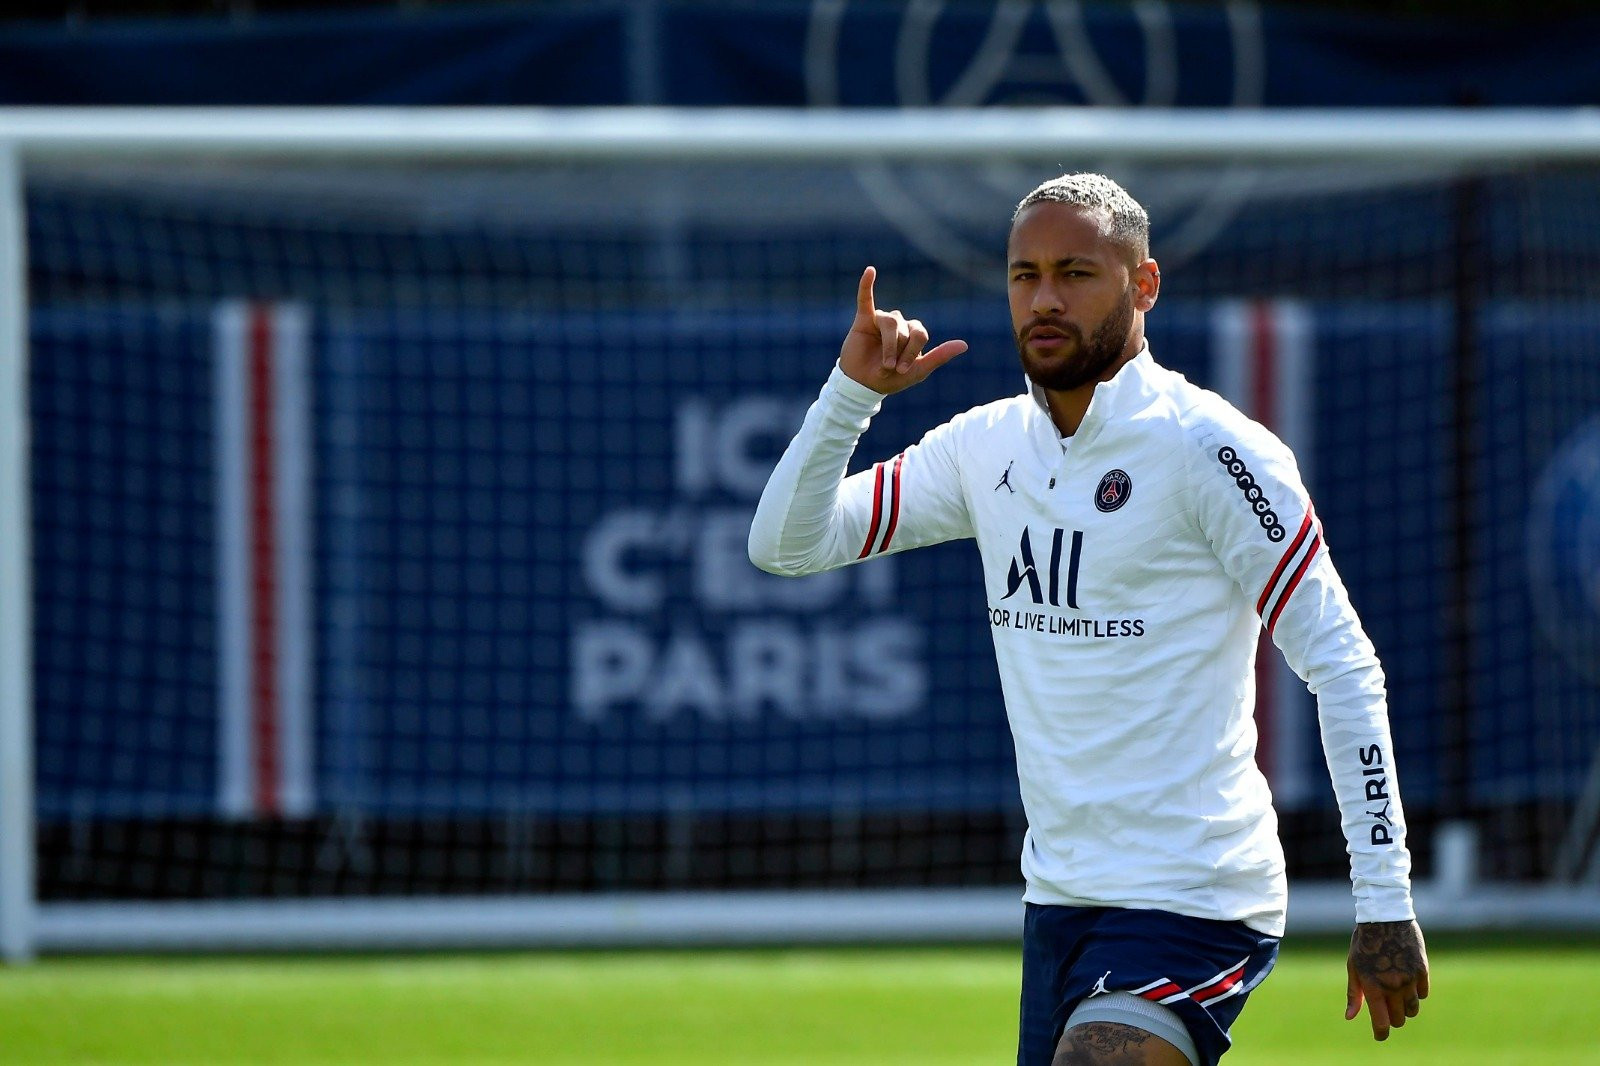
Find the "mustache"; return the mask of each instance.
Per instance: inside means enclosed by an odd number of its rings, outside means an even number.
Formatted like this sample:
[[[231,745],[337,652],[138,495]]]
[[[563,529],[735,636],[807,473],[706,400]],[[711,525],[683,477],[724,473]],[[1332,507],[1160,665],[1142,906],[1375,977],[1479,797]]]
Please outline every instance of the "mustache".
[[[1045,317],[1035,319],[1026,324],[1018,336],[1025,341],[1038,330],[1048,328],[1061,334],[1082,339],[1076,326],[1058,319]]]

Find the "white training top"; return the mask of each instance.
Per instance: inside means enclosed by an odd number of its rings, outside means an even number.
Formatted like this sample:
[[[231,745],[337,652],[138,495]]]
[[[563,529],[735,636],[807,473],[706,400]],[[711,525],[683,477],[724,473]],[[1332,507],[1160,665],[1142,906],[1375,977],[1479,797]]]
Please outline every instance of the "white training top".
[[[991,627],[1029,827],[1021,859],[1028,902],[1151,909],[1246,923],[1263,933],[1282,935],[1287,894],[1283,854],[1267,782],[1255,763],[1255,654],[1262,625],[1317,698],[1321,733],[1347,839],[1359,922],[1413,918],[1404,823],[1396,782],[1382,669],[1347,597],[1289,449],[1222,399],[1153,362],[1147,348],[1097,388],[1077,434],[1061,438],[1038,390],[973,408],[927,433],[917,445],[854,476],[843,476],[857,441],[884,398],[835,369],[763,492],[750,532],[750,558],[764,570],[789,575],[815,573],[868,558],[958,538],[975,538],[982,556]]]

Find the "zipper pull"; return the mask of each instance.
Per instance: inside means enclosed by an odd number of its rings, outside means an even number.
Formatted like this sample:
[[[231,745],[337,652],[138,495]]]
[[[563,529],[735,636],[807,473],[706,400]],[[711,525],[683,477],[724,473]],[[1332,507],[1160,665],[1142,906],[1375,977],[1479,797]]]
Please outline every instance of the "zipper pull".
[[[1048,484],[1048,489],[1054,489],[1056,482],[1056,477],[1051,477]]]

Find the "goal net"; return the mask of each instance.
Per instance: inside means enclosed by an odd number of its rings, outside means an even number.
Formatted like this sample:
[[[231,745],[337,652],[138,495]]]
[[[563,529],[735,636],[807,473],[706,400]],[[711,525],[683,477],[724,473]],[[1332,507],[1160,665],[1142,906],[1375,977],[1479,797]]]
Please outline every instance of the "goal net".
[[[605,114],[551,131],[521,116],[448,118],[132,114],[0,122],[24,233],[12,295],[26,310],[26,558],[32,669],[8,699],[31,733],[28,802],[24,943],[43,948],[774,938],[1003,935],[1015,925],[1022,816],[974,550],[952,544],[798,581],[759,574],[744,557],[749,518],[768,471],[833,363],[863,265],[878,266],[878,297],[973,350],[885,408],[858,451],[856,467],[893,453],[954,413],[1021,387],[1004,297],[1003,248],[1012,205],[1038,182],[1066,170],[1105,170],[1148,206],[1164,286],[1147,326],[1156,359],[1227,395],[1294,446],[1351,594],[1383,658],[1418,876],[1459,917],[1480,887],[1594,884],[1600,730],[1600,151],[1557,121],[1530,142],[1527,120],[1309,116],[1297,128],[1260,116],[1048,115],[1054,134],[1029,137],[1026,116]],[[1269,647],[1258,673],[1259,759],[1273,784],[1294,879],[1336,885],[1348,874],[1310,697]]]

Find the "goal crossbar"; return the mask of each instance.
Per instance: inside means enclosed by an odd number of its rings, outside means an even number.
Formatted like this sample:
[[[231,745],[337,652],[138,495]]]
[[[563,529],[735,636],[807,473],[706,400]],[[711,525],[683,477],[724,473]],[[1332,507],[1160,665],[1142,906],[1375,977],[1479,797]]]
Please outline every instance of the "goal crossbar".
[[[1145,110],[1051,107],[957,111],[949,109],[829,110],[638,108],[257,108],[46,108],[0,109],[0,145],[14,145],[25,158],[123,153],[191,153],[242,156],[607,160],[948,160],[992,156],[1019,158],[1053,157],[1064,151],[1106,153],[1129,159],[1289,160],[1399,158],[1430,163],[1592,159],[1600,156],[1600,109],[1430,110]]]

